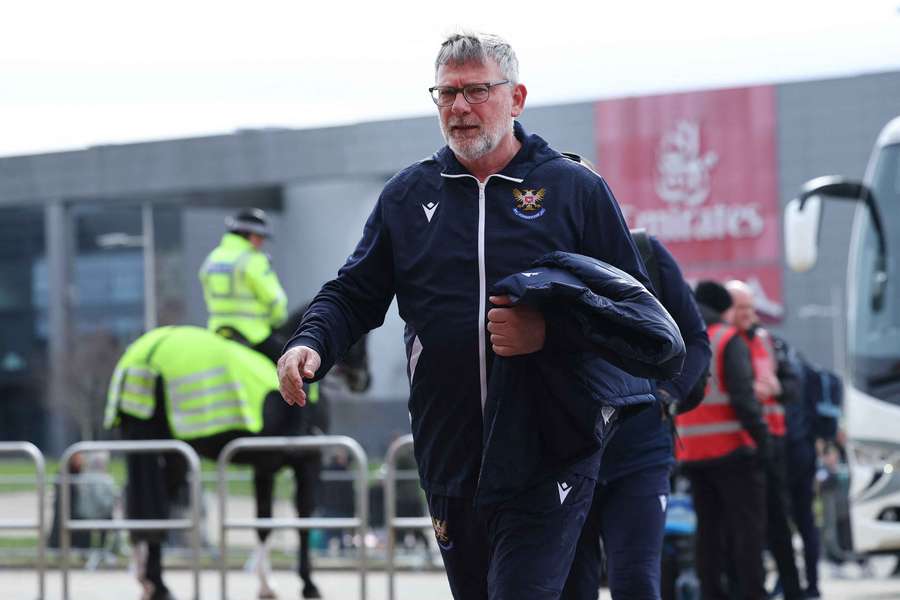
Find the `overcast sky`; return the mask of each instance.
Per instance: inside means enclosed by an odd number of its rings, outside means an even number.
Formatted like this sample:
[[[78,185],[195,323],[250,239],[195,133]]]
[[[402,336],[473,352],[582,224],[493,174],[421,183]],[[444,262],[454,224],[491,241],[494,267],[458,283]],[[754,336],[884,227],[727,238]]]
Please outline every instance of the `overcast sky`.
[[[577,2],[503,3],[488,0],[367,2],[255,0],[251,2],[192,0],[143,2],[83,0],[54,2],[17,0],[0,4],[0,156],[67,150],[95,145],[226,133],[245,128],[321,126],[435,113],[425,88],[433,84],[433,58],[444,35],[458,28],[492,31],[509,39],[519,55],[521,80],[529,87],[528,104],[539,105],[632,95],[795,80],[900,69],[900,0],[756,0],[752,2],[651,0]]]

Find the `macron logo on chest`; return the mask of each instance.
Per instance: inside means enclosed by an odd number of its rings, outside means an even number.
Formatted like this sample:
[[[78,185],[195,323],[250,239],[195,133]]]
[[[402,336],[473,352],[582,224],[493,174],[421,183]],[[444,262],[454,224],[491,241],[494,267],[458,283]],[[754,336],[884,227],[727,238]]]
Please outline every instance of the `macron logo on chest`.
[[[431,201],[427,203],[422,205],[424,211],[429,224],[431,220],[436,210],[439,205],[439,202],[436,203]]]
[[[557,482],[560,504],[563,504],[566,498],[572,489],[571,485],[565,482]]]

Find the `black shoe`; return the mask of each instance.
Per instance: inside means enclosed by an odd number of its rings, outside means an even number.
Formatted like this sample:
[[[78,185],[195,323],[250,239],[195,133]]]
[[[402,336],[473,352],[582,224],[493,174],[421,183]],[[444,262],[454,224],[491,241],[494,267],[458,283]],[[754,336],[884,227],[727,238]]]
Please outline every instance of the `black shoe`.
[[[318,588],[311,582],[309,582],[304,584],[302,592],[302,597],[305,599],[321,599],[322,596]]]
[[[807,588],[804,593],[804,598],[808,600],[821,600],[821,594],[817,588]]]

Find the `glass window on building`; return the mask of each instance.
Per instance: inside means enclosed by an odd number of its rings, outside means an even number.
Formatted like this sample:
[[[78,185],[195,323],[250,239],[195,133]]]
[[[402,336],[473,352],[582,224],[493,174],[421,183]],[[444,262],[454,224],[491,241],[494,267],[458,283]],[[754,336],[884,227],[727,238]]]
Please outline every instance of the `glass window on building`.
[[[67,358],[66,371],[69,409],[75,417],[81,439],[94,439],[102,435],[101,426],[108,383],[116,362],[128,344],[144,332],[144,247],[142,213],[140,205],[117,206],[107,202],[71,205],[70,218],[72,248],[69,270],[70,283],[69,306],[71,346],[71,356]]]
[[[37,324],[42,313],[35,296],[41,288],[46,289],[46,279],[33,266],[43,260],[45,246],[43,208],[15,207],[0,209],[0,440],[29,440],[40,444],[43,440],[44,388],[47,353],[45,339],[37,335]]]

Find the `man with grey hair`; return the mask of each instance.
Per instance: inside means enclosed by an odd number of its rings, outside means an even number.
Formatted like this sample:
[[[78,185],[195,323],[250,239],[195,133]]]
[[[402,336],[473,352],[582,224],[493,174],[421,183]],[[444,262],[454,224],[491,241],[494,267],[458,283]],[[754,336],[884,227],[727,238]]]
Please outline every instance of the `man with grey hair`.
[[[397,174],[387,183],[364,228],[363,237],[335,279],[322,286],[278,364],[282,394],[289,404],[305,404],[302,380],[319,380],[355,339],[381,324],[395,294],[406,326],[405,336],[411,389],[409,407],[417,462],[454,598],[459,599],[557,599],[562,591],[593,491],[601,450],[596,448],[572,463],[553,463],[549,452],[544,470],[533,474],[530,487],[508,497],[491,497],[486,509],[476,510],[473,503],[480,476],[488,382],[495,356],[530,364],[575,360],[587,340],[570,315],[515,304],[506,296],[490,295],[491,285],[509,275],[527,271],[535,260],[554,250],[587,255],[620,268],[651,288],[615,199],[602,178],[561,155],[538,136],[527,133],[516,120],[523,112],[528,89],[518,79],[518,62],[510,45],[498,36],[462,33],[446,38],[435,62],[436,84],[429,89],[447,146]],[[603,386],[612,405],[652,399],[648,381],[622,374]],[[507,448],[509,462],[515,465],[521,448]],[[543,439],[544,431],[522,432],[531,439]],[[597,393],[588,386],[572,393]]]
[[[783,403],[787,396],[784,391],[779,375],[784,375],[791,367],[778,363],[773,337],[760,323],[756,311],[754,290],[747,283],[739,280],[731,280],[724,284],[734,302],[728,317],[731,324],[739,330],[750,350],[754,379],[754,392],[762,407],[763,416],[767,424],[771,441],[770,459],[765,463],[767,516],[766,532],[768,547],[775,561],[785,600],[797,600],[804,597],[794,556],[793,535],[789,521],[789,508],[787,496],[786,469],[786,421]]]

